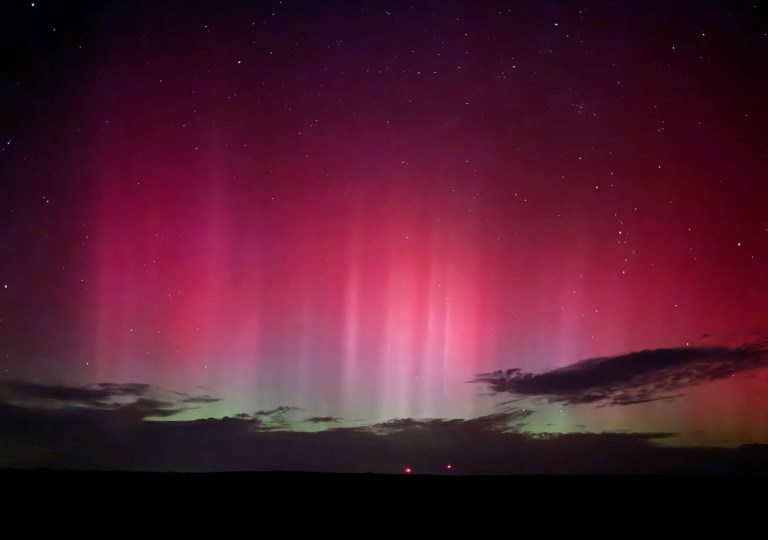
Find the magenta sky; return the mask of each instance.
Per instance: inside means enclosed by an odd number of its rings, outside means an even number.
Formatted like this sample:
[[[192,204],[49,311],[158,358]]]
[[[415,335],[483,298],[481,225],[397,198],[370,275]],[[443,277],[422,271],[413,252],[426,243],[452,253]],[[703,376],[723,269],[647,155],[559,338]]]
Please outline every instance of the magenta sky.
[[[642,350],[742,345],[764,339],[768,312],[768,229],[765,139],[767,82],[764,66],[768,46],[764,6],[735,2],[680,3],[466,2],[283,2],[58,5],[19,3],[2,44],[13,48],[11,68],[3,77],[0,170],[0,379],[77,386],[99,383],[145,383],[172,391],[199,391],[220,399],[181,414],[178,419],[218,417],[288,406],[355,425],[397,418],[470,418],[491,413],[512,396],[470,382],[479,373],[516,367],[531,373],[547,372],[587,358],[616,356]],[[673,431],[709,443],[768,442],[764,371],[701,384],[674,401],[604,407],[525,401],[537,409],[525,428],[534,431]]]

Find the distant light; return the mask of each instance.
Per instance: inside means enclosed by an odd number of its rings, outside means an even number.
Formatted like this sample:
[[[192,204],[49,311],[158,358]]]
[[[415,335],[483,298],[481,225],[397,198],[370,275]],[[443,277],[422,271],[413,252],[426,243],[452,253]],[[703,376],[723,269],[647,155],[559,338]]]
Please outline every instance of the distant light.
[[[450,463],[446,465],[446,469],[449,470],[453,469],[452,468],[452,463],[451,465]]]
[[[404,472],[408,474],[412,472],[412,468],[410,467],[405,467],[404,470]]]

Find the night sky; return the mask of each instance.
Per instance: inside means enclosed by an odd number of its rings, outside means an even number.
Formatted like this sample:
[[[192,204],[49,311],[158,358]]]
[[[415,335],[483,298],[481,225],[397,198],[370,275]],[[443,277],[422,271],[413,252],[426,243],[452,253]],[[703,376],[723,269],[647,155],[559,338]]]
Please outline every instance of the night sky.
[[[0,466],[201,469],[436,470],[458,457],[457,472],[571,472],[570,448],[625,448],[646,460],[591,464],[589,471],[653,472],[657,452],[726,452],[768,443],[768,5],[760,1],[636,2],[470,1],[56,2],[3,2],[0,17]],[[217,453],[217,448],[241,448],[244,439],[257,450]],[[542,451],[552,462],[524,460]],[[129,441],[132,458],[115,449]]]

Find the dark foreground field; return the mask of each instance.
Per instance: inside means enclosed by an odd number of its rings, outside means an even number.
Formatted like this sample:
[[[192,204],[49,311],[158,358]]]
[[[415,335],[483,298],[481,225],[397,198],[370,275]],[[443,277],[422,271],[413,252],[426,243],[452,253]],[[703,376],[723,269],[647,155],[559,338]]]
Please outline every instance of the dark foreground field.
[[[325,533],[334,527],[351,533],[363,527],[368,534],[414,527],[423,532],[455,532],[455,528],[468,526],[478,534],[514,536],[523,531],[538,531],[548,538],[556,530],[600,539],[641,533],[665,536],[670,530],[712,532],[714,526],[732,531],[743,530],[755,519],[760,520],[766,483],[763,476],[457,476],[301,473],[287,472],[176,473],[22,470],[1,470],[0,477],[4,497],[2,515],[6,524],[28,524],[57,515],[55,523],[78,527],[79,520],[98,519],[128,527],[162,525],[166,527],[245,527],[262,532],[277,523],[282,531]],[[622,531],[614,528],[620,522]]]

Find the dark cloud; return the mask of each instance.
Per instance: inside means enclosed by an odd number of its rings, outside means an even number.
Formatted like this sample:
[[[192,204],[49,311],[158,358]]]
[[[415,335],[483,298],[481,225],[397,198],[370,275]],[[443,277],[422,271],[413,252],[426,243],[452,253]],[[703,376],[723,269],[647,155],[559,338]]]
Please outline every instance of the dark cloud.
[[[328,416],[314,416],[316,417],[311,417],[304,420],[304,422],[313,423],[337,423],[341,421],[341,418]]]
[[[23,381],[0,381],[0,403],[20,406],[27,408],[44,408],[65,409],[70,408],[103,410],[119,412],[124,415],[141,418],[156,417],[167,417],[188,409],[184,404],[195,404],[215,402],[220,400],[206,394],[198,396],[180,392],[164,392],[147,384],[127,383],[101,383],[84,386],[47,385]]]
[[[280,406],[273,409],[265,410],[261,410],[250,414],[246,413],[239,413],[234,417],[237,419],[250,421],[252,429],[257,429],[265,431],[287,429],[292,425],[299,422],[295,417],[295,413],[302,410],[300,408],[289,406]]]
[[[201,403],[199,404],[211,403],[221,401],[221,398],[217,398],[210,396],[206,394],[206,395],[197,396],[193,396],[187,397],[181,400],[182,403]]]
[[[365,427],[364,429],[380,434],[390,434],[400,432],[428,431],[435,432],[439,431],[446,432],[452,430],[464,430],[469,429],[473,431],[482,432],[486,431],[501,432],[514,431],[514,422],[522,420],[531,414],[531,412],[518,409],[508,411],[471,419],[395,419]]]
[[[614,357],[589,359],[555,370],[539,374],[524,373],[516,368],[477,375],[474,381],[487,384],[495,392],[507,392],[523,396],[543,397],[553,400],[575,403],[594,403],[624,405],[679,397],[679,390],[705,382],[768,366],[768,342],[760,342],[734,348],[724,347],[706,347],[647,350]]]
[[[117,397],[137,397],[145,395],[149,391],[150,385],[130,383],[126,384],[102,383],[89,386],[78,386],[46,385],[22,381],[0,381],[0,401],[17,400],[47,402],[58,402],[64,404],[97,406],[101,403]]]
[[[285,415],[296,411],[301,410],[297,407],[287,406],[280,406],[273,409],[258,411],[252,414],[255,417],[268,417],[272,418]]]
[[[145,398],[141,398],[126,405],[116,407],[125,414],[134,414],[137,418],[142,419],[150,417],[166,417],[174,415],[181,411],[175,408],[176,404],[169,402]]]

